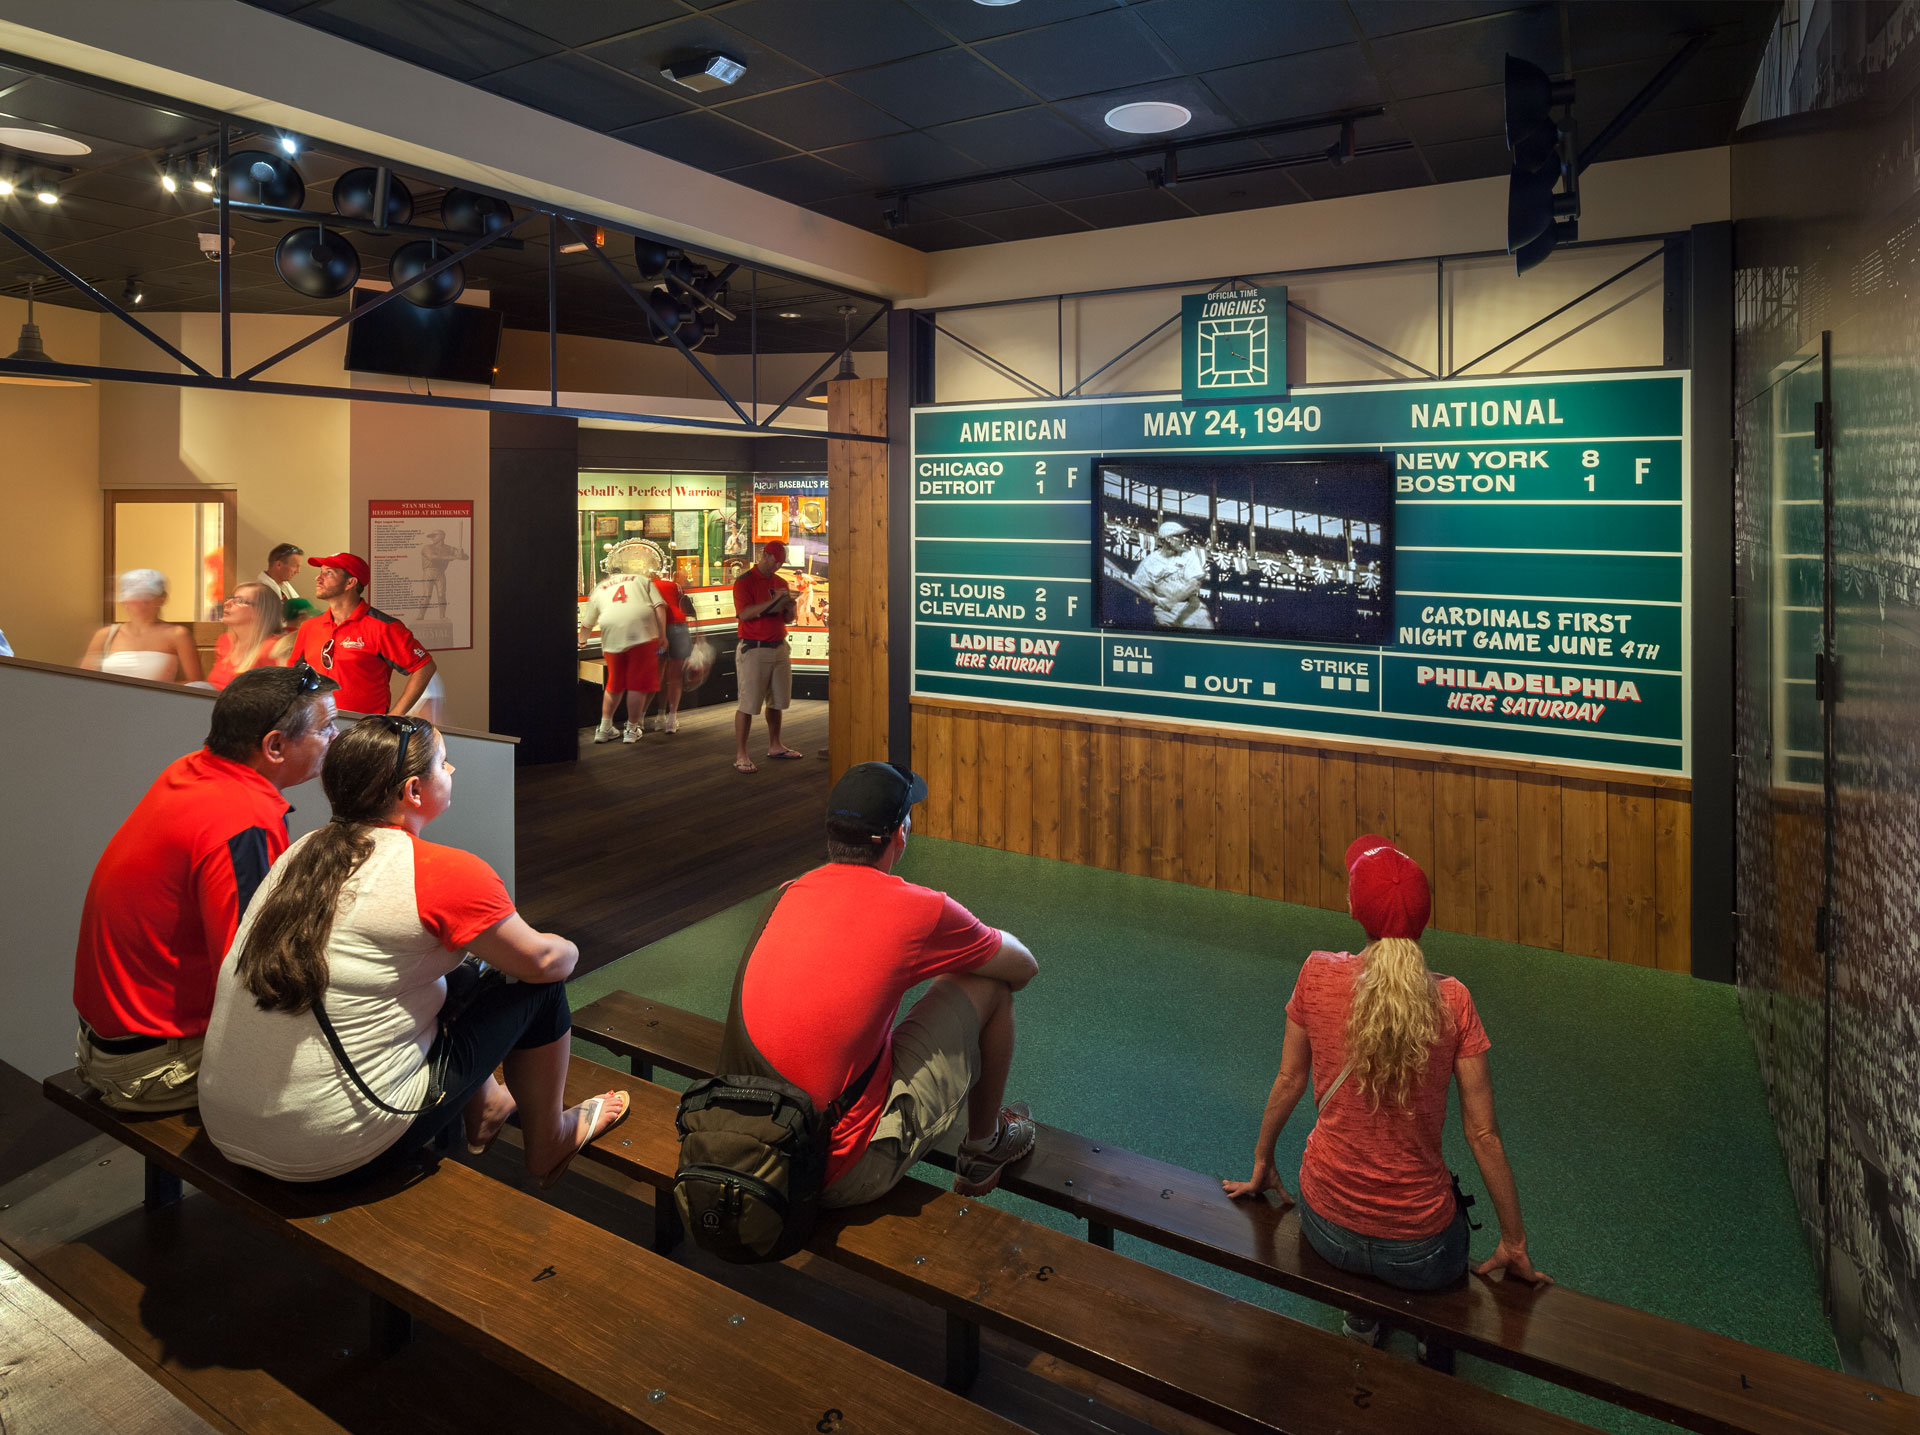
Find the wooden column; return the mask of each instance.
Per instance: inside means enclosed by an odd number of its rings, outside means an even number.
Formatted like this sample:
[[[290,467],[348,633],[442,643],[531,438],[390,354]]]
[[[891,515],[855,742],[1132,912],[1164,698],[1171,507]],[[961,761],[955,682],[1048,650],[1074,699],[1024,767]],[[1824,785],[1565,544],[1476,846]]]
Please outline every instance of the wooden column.
[[[831,777],[835,779],[855,762],[886,759],[889,744],[888,555],[887,448],[886,444],[829,439],[829,743]],[[887,432],[887,388],[885,379],[856,379],[829,383],[829,429],[884,437]]]

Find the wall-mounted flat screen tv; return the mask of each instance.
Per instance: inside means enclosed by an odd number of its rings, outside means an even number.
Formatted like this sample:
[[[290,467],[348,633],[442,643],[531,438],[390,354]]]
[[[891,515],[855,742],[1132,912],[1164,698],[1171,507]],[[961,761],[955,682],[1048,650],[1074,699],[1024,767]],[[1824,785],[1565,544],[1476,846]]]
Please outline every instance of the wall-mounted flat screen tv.
[[[453,382],[490,385],[498,358],[503,321],[501,311],[472,305],[452,304],[436,309],[421,308],[401,298],[349,324],[345,366],[347,370]],[[379,298],[380,291],[354,290],[354,306]]]
[[[1103,457],[1095,460],[1098,502],[1095,560],[1096,620],[1104,628],[1322,643],[1381,645],[1390,635],[1393,586],[1393,459],[1389,453],[1237,456],[1227,457]]]

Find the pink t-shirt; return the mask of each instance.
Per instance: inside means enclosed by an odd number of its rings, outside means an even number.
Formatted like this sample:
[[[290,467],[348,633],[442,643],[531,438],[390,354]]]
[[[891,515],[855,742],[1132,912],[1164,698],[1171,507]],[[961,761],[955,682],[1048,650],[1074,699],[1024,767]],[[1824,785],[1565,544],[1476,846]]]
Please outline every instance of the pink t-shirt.
[[[1450,1176],[1441,1148],[1454,1062],[1491,1049],[1468,990],[1456,979],[1435,974],[1449,1020],[1431,1050],[1426,1073],[1413,1087],[1407,1105],[1372,1108],[1372,1098],[1351,1075],[1321,1108],[1305,1148],[1299,1180],[1302,1195],[1316,1213],[1359,1234],[1385,1239],[1422,1239],[1444,1231],[1455,1215]],[[1289,1019],[1306,1030],[1311,1050],[1314,1094],[1334,1083],[1347,1061],[1345,1030],[1355,983],[1363,965],[1361,956],[1316,951],[1307,958],[1285,1011]]]
[[[896,1012],[907,991],[931,976],[971,971],[998,952],[1002,936],[944,894],[859,864],[831,863],[799,878],[780,900],[749,961],[742,993],[742,1018],[755,1047],[785,1079],[806,1091],[818,1110],[830,1105],[879,1052],[875,1074],[834,1132],[824,1182],[830,1184],[859,1160],[884,1110],[891,1083],[890,1041]]]

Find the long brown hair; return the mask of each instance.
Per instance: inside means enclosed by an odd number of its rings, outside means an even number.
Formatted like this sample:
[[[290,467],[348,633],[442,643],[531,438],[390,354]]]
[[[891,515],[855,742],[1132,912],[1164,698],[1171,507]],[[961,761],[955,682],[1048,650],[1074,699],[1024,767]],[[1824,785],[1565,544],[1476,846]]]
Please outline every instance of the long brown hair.
[[[370,716],[330,744],[320,778],[332,809],[332,820],[283,858],[284,868],[255,918],[246,945],[237,957],[236,974],[263,1010],[301,1014],[324,996],[329,981],[325,950],[344,884],[375,850],[370,825],[386,821],[408,780],[427,776],[443,755],[442,739],[433,725],[419,719]]]
[[[1363,953],[1363,965],[1354,987],[1345,1033],[1346,1047],[1356,1087],[1370,1098],[1370,1107],[1377,1110],[1383,1099],[1395,1106],[1406,1106],[1417,1081],[1426,1071],[1432,1047],[1448,1029],[1450,1015],[1417,942],[1406,938],[1380,938],[1370,943]]]

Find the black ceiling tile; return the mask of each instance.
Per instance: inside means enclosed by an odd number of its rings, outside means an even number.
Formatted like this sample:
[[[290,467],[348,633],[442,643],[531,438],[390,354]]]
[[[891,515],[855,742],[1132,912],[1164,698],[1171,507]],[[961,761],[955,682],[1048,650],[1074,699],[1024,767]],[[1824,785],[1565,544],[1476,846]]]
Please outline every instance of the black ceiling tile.
[[[1234,65],[1251,55],[1276,56],[1349,43],[1357,37],[1340,0],[1295,0],[1285,5],[1269,0],[1149,0],[1133,9],[1190,70],[1197,71]]]
[[[1088,231],[1093,227],[1089,222],[1057,206],[1041,204],[972,216],[971,222],[1001,241],[1013,241]]]
[[[801,84],[816,77],[809,70],[706,15],[671,22],[638,34],[611,39],[584,50],[593,57],[650,82],[660,82],[682,90],[670,80],[661,81],[661,71],[672,63],[714,52],[723,53],[747,66],[744,75],[731,86],[707,92],[684,91],[685,97],[696,104],[714,104]]]
[[[1044,98],[1058,99],[1170,78],[1180,72],[1145,28],[1126,11],[1110,11],[1061,22],[1038,31],[990,40],[975,47],[980,55]]]
[[[1081,199],[1118,192],[1144,191],[1150,188],[1146,167],[1139,163],[1113,159],[1102,163],[1024,176],[1020,182],[1043,198],[1056,202]]]
[[[1069,201],[1061,207],[1097,228],[1115,227],[1189,216],[1193,212],[1175,197],[1174,191],[1143,189]]]
[[[560,46],[519,26],[450,0],[411,0],[403,5],[387,0],[328,0],[297,13],[298,21],[403,60],[464,81],[555,52]]]
[[[1058,101],[1053,108],[1109,148],[1124,148],[1166,140],[1184,140],[1206,133],[1240,127],[1236,117],[1207,86],[1192,77],[1181,77]],[[1158,134],[1127,133],[1110,127],[1104,120],[1108,112],[1121,105],[1156,100],[1182,105],[1192,117],[1182,128]]]
[[[1246,126],[1377,104],[1381,97],[1376,79],[1359,46],[1355,44],[1298,55],[1278,57],[1207,73],[1202,77]]]
[[[1745,100],[1760,56],[1736,47],[1707,48],[1693,56],[1670,80],[1649,105],[1652,111]],[[1575,109],[1583,136],[1594,134],[1639,93],[1664,64],[1664,57],[1575,73]]]
[[[318,0],[241,0],[244,4],[274,13],[287,14],[319,2]]]
[[[918,129],[1032,104],[1033,96],[962,49],[950,48],[842,77],[840,84]]]
[[[1390,95],[1400,98],[1504,83],[1504,58],[1509,52],[1551,73],[1562,72],[1564,50],[1557,6],[1540,6],[1383,37],[1372,41],[1372,53],[1383,83]]]
[[[999,6],[983,5],[976,0],[907,0],[911,5],[942,30],[964,42],[972,42],[1019,31],[1027,31],[1097,12],[1115,10],[1126,0],[1021,0],[1015,4]]]
[[[1302,201],[1307,197],[1286,169],[1273,169],[1178,184],[1173,191],[1183,203],[1199,213],[1220,213],[1278,206]]]
[[[730,103],[715,112],[806,150],[819,150],[896,133],[905,128],[899,121],[829,81],[818,81],[794,88]]]
[[[1209,171],[1238,165],[1265,161],[1277,154],[1290,153],[1286,146],[1300,147],[1292,135],[1260,141],[1252,139],[1234,140],[1219,144],[1203,146],[1180,152],[1176,162],[1176,173],[1182,175],[1202,175]],[[1321,148],[1332,141],[1330,134],[1319,142]],[[1157,161],[1148,161],[1153,165],[1157,168]]]
[[[1741,102],[1724,102],[1682,109],[1651,111],[1640,116],[1609,144],[1599,160],[1607,161],[1724,145],[1728,143],[1737,124]]]
[[[881,64],[948,46],[949,40],[901,0],[810,0],[804,5],[788,0],[747,0],[727,8],[722,17],[728,25],[826,76]]]
[[[479,87],[594,130],[608,132],[687,110],[691,104],[615,69],[578,54],[566,53],[536,60],[478,82]]]
[[[1329,164],[1301,166],[1292,171],[1294,178],[1311,197],[1318,199],[1385,190],[1415,187],[1430,183],[1426,171],[1418,155],[1412,151],[1399,151],[1384,154],[1358,157],[1339,168]]]
[[[1423,145],[1422,152],[1437,181],[1444,183],[1507,175],[1511,167],[1511,158],[1503,137],[1484,137],[1447,143]]]
[[[569,47],[581,46],[687,15],[687,9],[676,0],[467,0],[471,3]]]
[[[819,156],[879,185],[896,186],[960,176],[978,167],[964,156],[926,134],[909,132],[823,151]]]
[[[1497,85],[1424,96],[1395,102],[1391,108],[1414,140],[1422,146],[1504,135],[1504,87]]]
[[[78,85],[36,75],[9,90],[0,106],[0,111],[33,127],[49,127],[87,139],[97,139],[136,149],[163,147],[211,133],[215,126],[205,119],[124,99]]]
[[[1047,107],[1033,107],[935,127],[927,132],[990,168],[1006,168],[1023,164],[1098,152],[1100,143]]]
[[[712,172],[785,156],[793,152],[790,147],[713,113],[693,111],[617,131],[617,137],[639,147]]]
[[[872,189],[867,182],[834,165],[808,155],[797,155],[727,171],[724,177],[766,194],[798,204],[809,204]]]
[[[1349,5],[1363,33],[1371,38],[1474,18],[1514,8],[1514,0],[1349,0]]]
[[[943,219],[922,223],[910,224],[889,232],[888,237],[907,246],[925,251],[931,251],[972,246],[994,242],[991,235],[965,221],[954,219]]]
[[[1712,32],[1709,48],[1729,44],[1751,47],[1757,52],[1767,41],[1778,7],[1744,0],[1615,0],[1608,5],[1573,5],[1569,11],[1572,63],[1576,70],[1651,58],[1663,61],[1677,51],[1683,39],[1696,32]]]
[[[891,203],[880,199],[869,189],[838,198],[809,203],[807,207],[817,213],[866,229],[878,229],[882,227],[884,214]]]
[[[978,183],[957,186],[914,197],[913,204],[916,209],[924,202],[946,216],[970,218],[978,214],[1033,205],[1041,199],[1035,192],[1015,180],[992,180]]]

